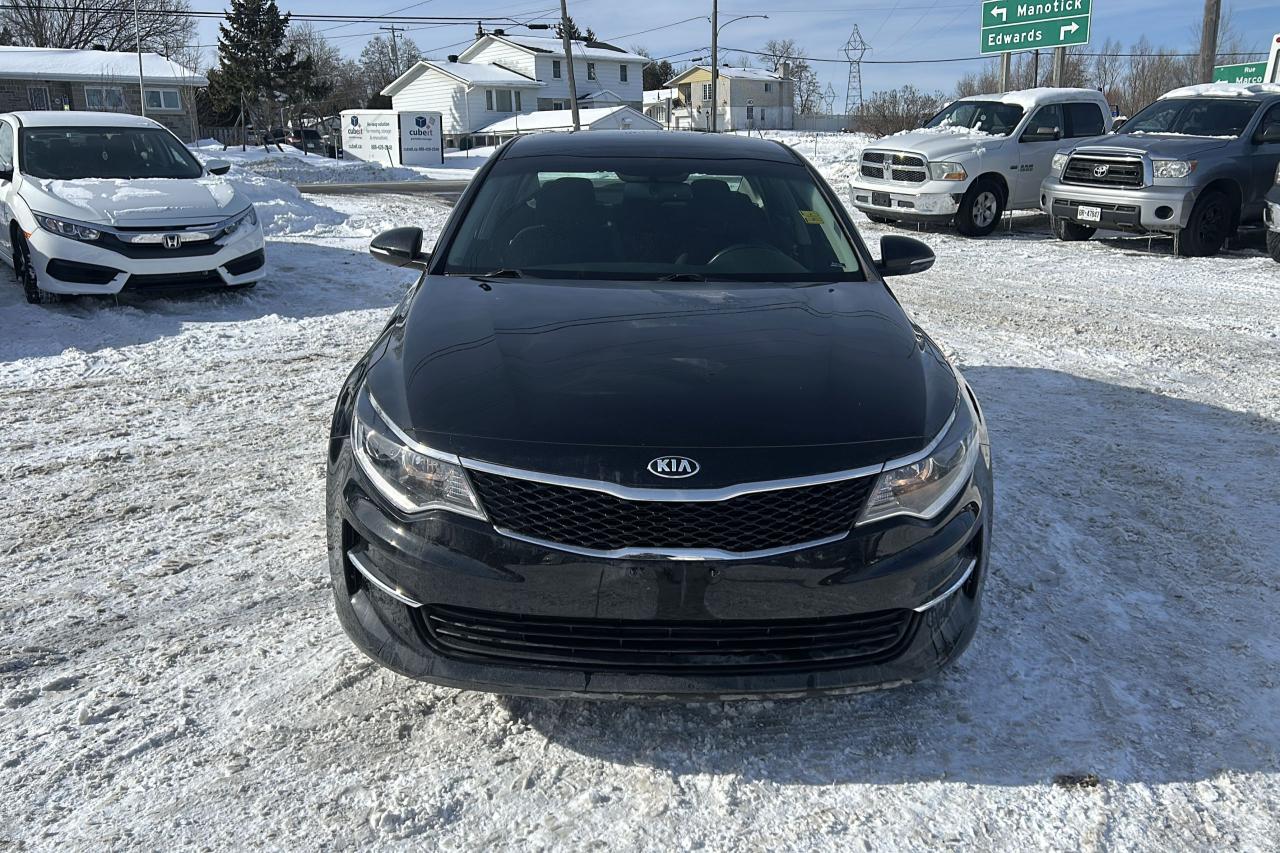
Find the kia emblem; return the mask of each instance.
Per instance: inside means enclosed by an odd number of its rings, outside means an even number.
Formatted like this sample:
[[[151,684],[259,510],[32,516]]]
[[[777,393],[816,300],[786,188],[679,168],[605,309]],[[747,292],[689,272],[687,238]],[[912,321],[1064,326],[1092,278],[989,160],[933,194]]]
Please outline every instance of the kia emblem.
[[[176,249],[181,247],[182,243],[182,237],[178,234],[165,234],[163,237],[163,244],[166,249]]]
[[[695,460],[681,456],[662,456],[652,460],[648,463],[647,470],[656,476],[671,479],[691,477],[699,472],[700,466]]]

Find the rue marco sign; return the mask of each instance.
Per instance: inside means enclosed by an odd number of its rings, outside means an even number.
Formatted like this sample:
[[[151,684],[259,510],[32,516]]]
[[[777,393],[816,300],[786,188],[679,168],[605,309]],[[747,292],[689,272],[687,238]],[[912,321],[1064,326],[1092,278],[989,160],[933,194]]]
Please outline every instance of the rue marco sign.
[[[981,39],[981,54],[991,54],[1042,49],[1085,44],[1089,42],[1092,0],[992,0],[984,0],[982,10]]]

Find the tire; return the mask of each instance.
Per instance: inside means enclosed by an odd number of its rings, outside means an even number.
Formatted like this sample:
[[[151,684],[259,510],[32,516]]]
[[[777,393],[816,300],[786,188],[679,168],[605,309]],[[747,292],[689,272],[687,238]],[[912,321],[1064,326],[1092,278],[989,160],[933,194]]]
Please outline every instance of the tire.
[[[1266,240],[1267,250],[1272,259],[1280,264],[1280,231],[1268,230]]]
[[[25,238],[15,227],[12,238],[14,271],[19,284],[23,289],[27,302],[31,304],[51,304],[61,301],[61,295],[44,290],[39,287],[36,271],[30,262],[29,249]]]
[[[1076,223],[1060,218],[1055,218],[1053,222],[1053,231],[1058,240],[1069,242],[1086,241],[1096,234],[1097,228]]]
[[[998,225],[1003,214],[1005,203],[1002,190],[996,182],[988,179],[975,182],[962,198],[955,220],[957,228],[962,235],[970,237],[983,237],[992,233]]]
[[[1183,257],[1205,257],[1217,255],[1233,232],[1233,213],[1228,195],[1219,191],[1210,191],[1201,196],[1195,205],[1186,226],[1175,238],[1175,252]]]
[[[868,219],[873,223],[885,225],[897,223],[899,221],[897,220],[878,215],[866,214]]]

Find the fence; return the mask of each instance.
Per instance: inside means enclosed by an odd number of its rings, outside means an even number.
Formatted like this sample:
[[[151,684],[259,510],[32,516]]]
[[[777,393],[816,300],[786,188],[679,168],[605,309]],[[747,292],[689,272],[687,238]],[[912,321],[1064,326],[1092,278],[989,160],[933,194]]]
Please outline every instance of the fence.
[[[795,115],[793,130],[816,132],[839,132],[856,128],[858,119],[858,115]]]

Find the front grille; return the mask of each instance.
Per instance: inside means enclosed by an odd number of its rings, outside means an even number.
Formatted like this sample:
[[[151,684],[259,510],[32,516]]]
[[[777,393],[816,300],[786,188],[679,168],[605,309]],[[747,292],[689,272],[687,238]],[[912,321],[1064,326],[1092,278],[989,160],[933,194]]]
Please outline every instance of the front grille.
[[[180,247],[174,249],[166,248],[160,243],[138,244],[128,242],[108,232],[102,232],[101,237],[94,244],[133,259],[178,258],[213,255],[223,248],[214,240],[206,240],[184,241]],[[157,230],[152,228],[148,232]]]
[[[927,178],[927,169],[924,159],[917,155],[901,152],[875,151],[867,151],[862,154],[861,174],[865,177],[902,183],[923,183]]]
[[[910,642],[917,620],[911,610],[888,610],[847,616],[810,619],[760,620],[655,621],[529,616],[431,605],[416,611],[419,626],[434,649],[453,658],[548,667],[654,673],[720,673],[809,671],[891,661]]]
[[[154,290],[194,288],[221,285],[225,282],[216,270],[209,271],[161,274],[139,274],[131,275],[125,285],[126,289],[139,290]]]
[[[1140,159],[1089,155],[1076,155],[1069,159],[1062,177],[1062,183],[1104,187],[1142,187],[1144,183],[1143,165]]]
[[[521,535],[563,545],[606,552],[626,548],[679,549],[713,549],[742,553],[792,546],[846,533],[850,529],[871,488],[874,477],[746,494],[722,501],[702,502],[628,500],[600,492],[469,470],[481,503],[495,526]]]

